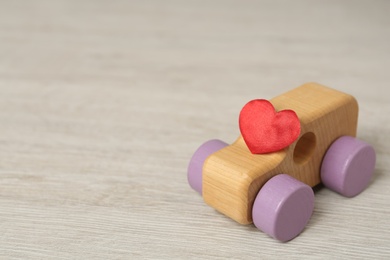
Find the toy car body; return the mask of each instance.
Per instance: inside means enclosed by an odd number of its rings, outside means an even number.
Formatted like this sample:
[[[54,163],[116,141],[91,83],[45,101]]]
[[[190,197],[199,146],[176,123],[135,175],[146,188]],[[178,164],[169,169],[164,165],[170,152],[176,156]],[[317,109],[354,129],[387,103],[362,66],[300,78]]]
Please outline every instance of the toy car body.
[[[326,186],[342,194],[350,197],[359,194],[368,184],[375,165],[375,153],[372,147],[365,143],[354,138],[356,134],[358,115],[358,103],[352,96],[315,83],[308,83],[270,100],[277,111],[288,109],[295,111],[301,124],[301,130],[298,139],[292,144],[286,148],[276,152],[265,154],[251,154],[241,135],[234,143],[229,145],[217,140],[208,141],[200,147],[191,160],[188,171],[188,179],[191,186],[201,193],[206,203],[225,215],[242,224],[249,224],[254,222],[257,227],[274,237],[282,241],[290,240],[299,234],[307,223],[313,211],[314,196],[311,188],[323,182]],[[283,206],[291,208],[283,210]],[[289,194],[283,194],[290,190]],[[291,217],[283,216],[287,214]]]

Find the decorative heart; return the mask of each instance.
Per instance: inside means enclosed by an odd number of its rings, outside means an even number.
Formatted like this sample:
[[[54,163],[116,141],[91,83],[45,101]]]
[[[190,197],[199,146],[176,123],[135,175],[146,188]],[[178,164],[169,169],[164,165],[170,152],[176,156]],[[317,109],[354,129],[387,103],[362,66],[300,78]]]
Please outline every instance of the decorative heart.
[[[298,137],[300,133],[300,122],[296,113],[292,110],[283,110],[276,112],[274,107],[269,101],[262,99],[257,99],[249,102],[244,106],[240,113],[239,120],[240,131],[250,151],[254,154],[264,154],[278,151],[292,144]]]

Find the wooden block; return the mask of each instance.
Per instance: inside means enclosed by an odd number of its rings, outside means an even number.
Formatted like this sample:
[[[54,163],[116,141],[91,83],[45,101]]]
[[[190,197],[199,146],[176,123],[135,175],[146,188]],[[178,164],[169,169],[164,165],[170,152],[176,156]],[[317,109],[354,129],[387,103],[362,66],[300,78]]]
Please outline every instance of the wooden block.
[[[320,168],[322,159],[330,145],[339,137],[344,135],[355,136],[357,127],[358,105],[355,99],[349,95],[315,83],[308,83],[270,100],[276,110],[291,109],[295,111],[301,123],[301,132],[299,137],[292,145],[278,152],[267,154],[251,154],[241,136],[232,144],[213,154],[208,157],[203,167],[203,197],[206,203],[243,225],[252,223],[252,207],[254,200],[262,185],[275,175],[282,173],[288,174],[312,187],[320,183]]]

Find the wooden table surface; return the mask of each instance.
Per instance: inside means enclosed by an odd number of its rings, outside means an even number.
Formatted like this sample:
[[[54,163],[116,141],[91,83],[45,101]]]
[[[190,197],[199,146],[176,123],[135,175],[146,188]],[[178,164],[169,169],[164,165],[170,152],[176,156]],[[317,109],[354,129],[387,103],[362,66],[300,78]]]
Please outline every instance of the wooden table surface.
[[[53,1],[49,0],[25,1],[0,2],[0,259],[297,259],[307,258],[348,259],[389,259],[390,255],[390,85],[390,1],[178,1]],[[238,115],[243,105],[253,98],[271,98],[311,80],[354,95],[360,104],[358,137],[374,146],[377,153],[376,171],[368,189],[355,198],[347,199],[325,188],[317,190],[314,214],[306,229],[299,237],[288,243],[277,242],[251,225],[241,226],[207,206],[199,195],[188,186],[186,174],[187,165],[194,150],[205,140],[216,138],[232,143],[239,134]]]

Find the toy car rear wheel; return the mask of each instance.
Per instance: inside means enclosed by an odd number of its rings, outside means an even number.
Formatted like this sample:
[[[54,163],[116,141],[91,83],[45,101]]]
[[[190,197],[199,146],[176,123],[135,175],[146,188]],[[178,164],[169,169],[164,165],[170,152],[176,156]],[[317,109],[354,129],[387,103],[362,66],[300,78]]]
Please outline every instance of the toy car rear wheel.
[[[215,139],[208,141],[204,143],[196,150],[191,159],[188,168],[187,174],[189,185],[195,190],[202,195],[202,173],[203,165],[208,156],[217,151],[227,146],[228,144],[222,141]]]
[[[256,198],[253,206],[252,215],[254,225],[259,229],[276,239],[284,242],[293,239],[301,233],[307,224],[312,214],[314,207],[314,193],[311,187],[301,182],[286,174],[280,174],[275,176],[263,185]]]
[[[375,166],[376,157],[374,149],[369,144],[350,136],[344,136],[339,138],[333,143],[325,154],[321,168],[321,179],[325,186],[347,197],[351,197],[355,196],[364,190],[368,185],[372,177]]]

